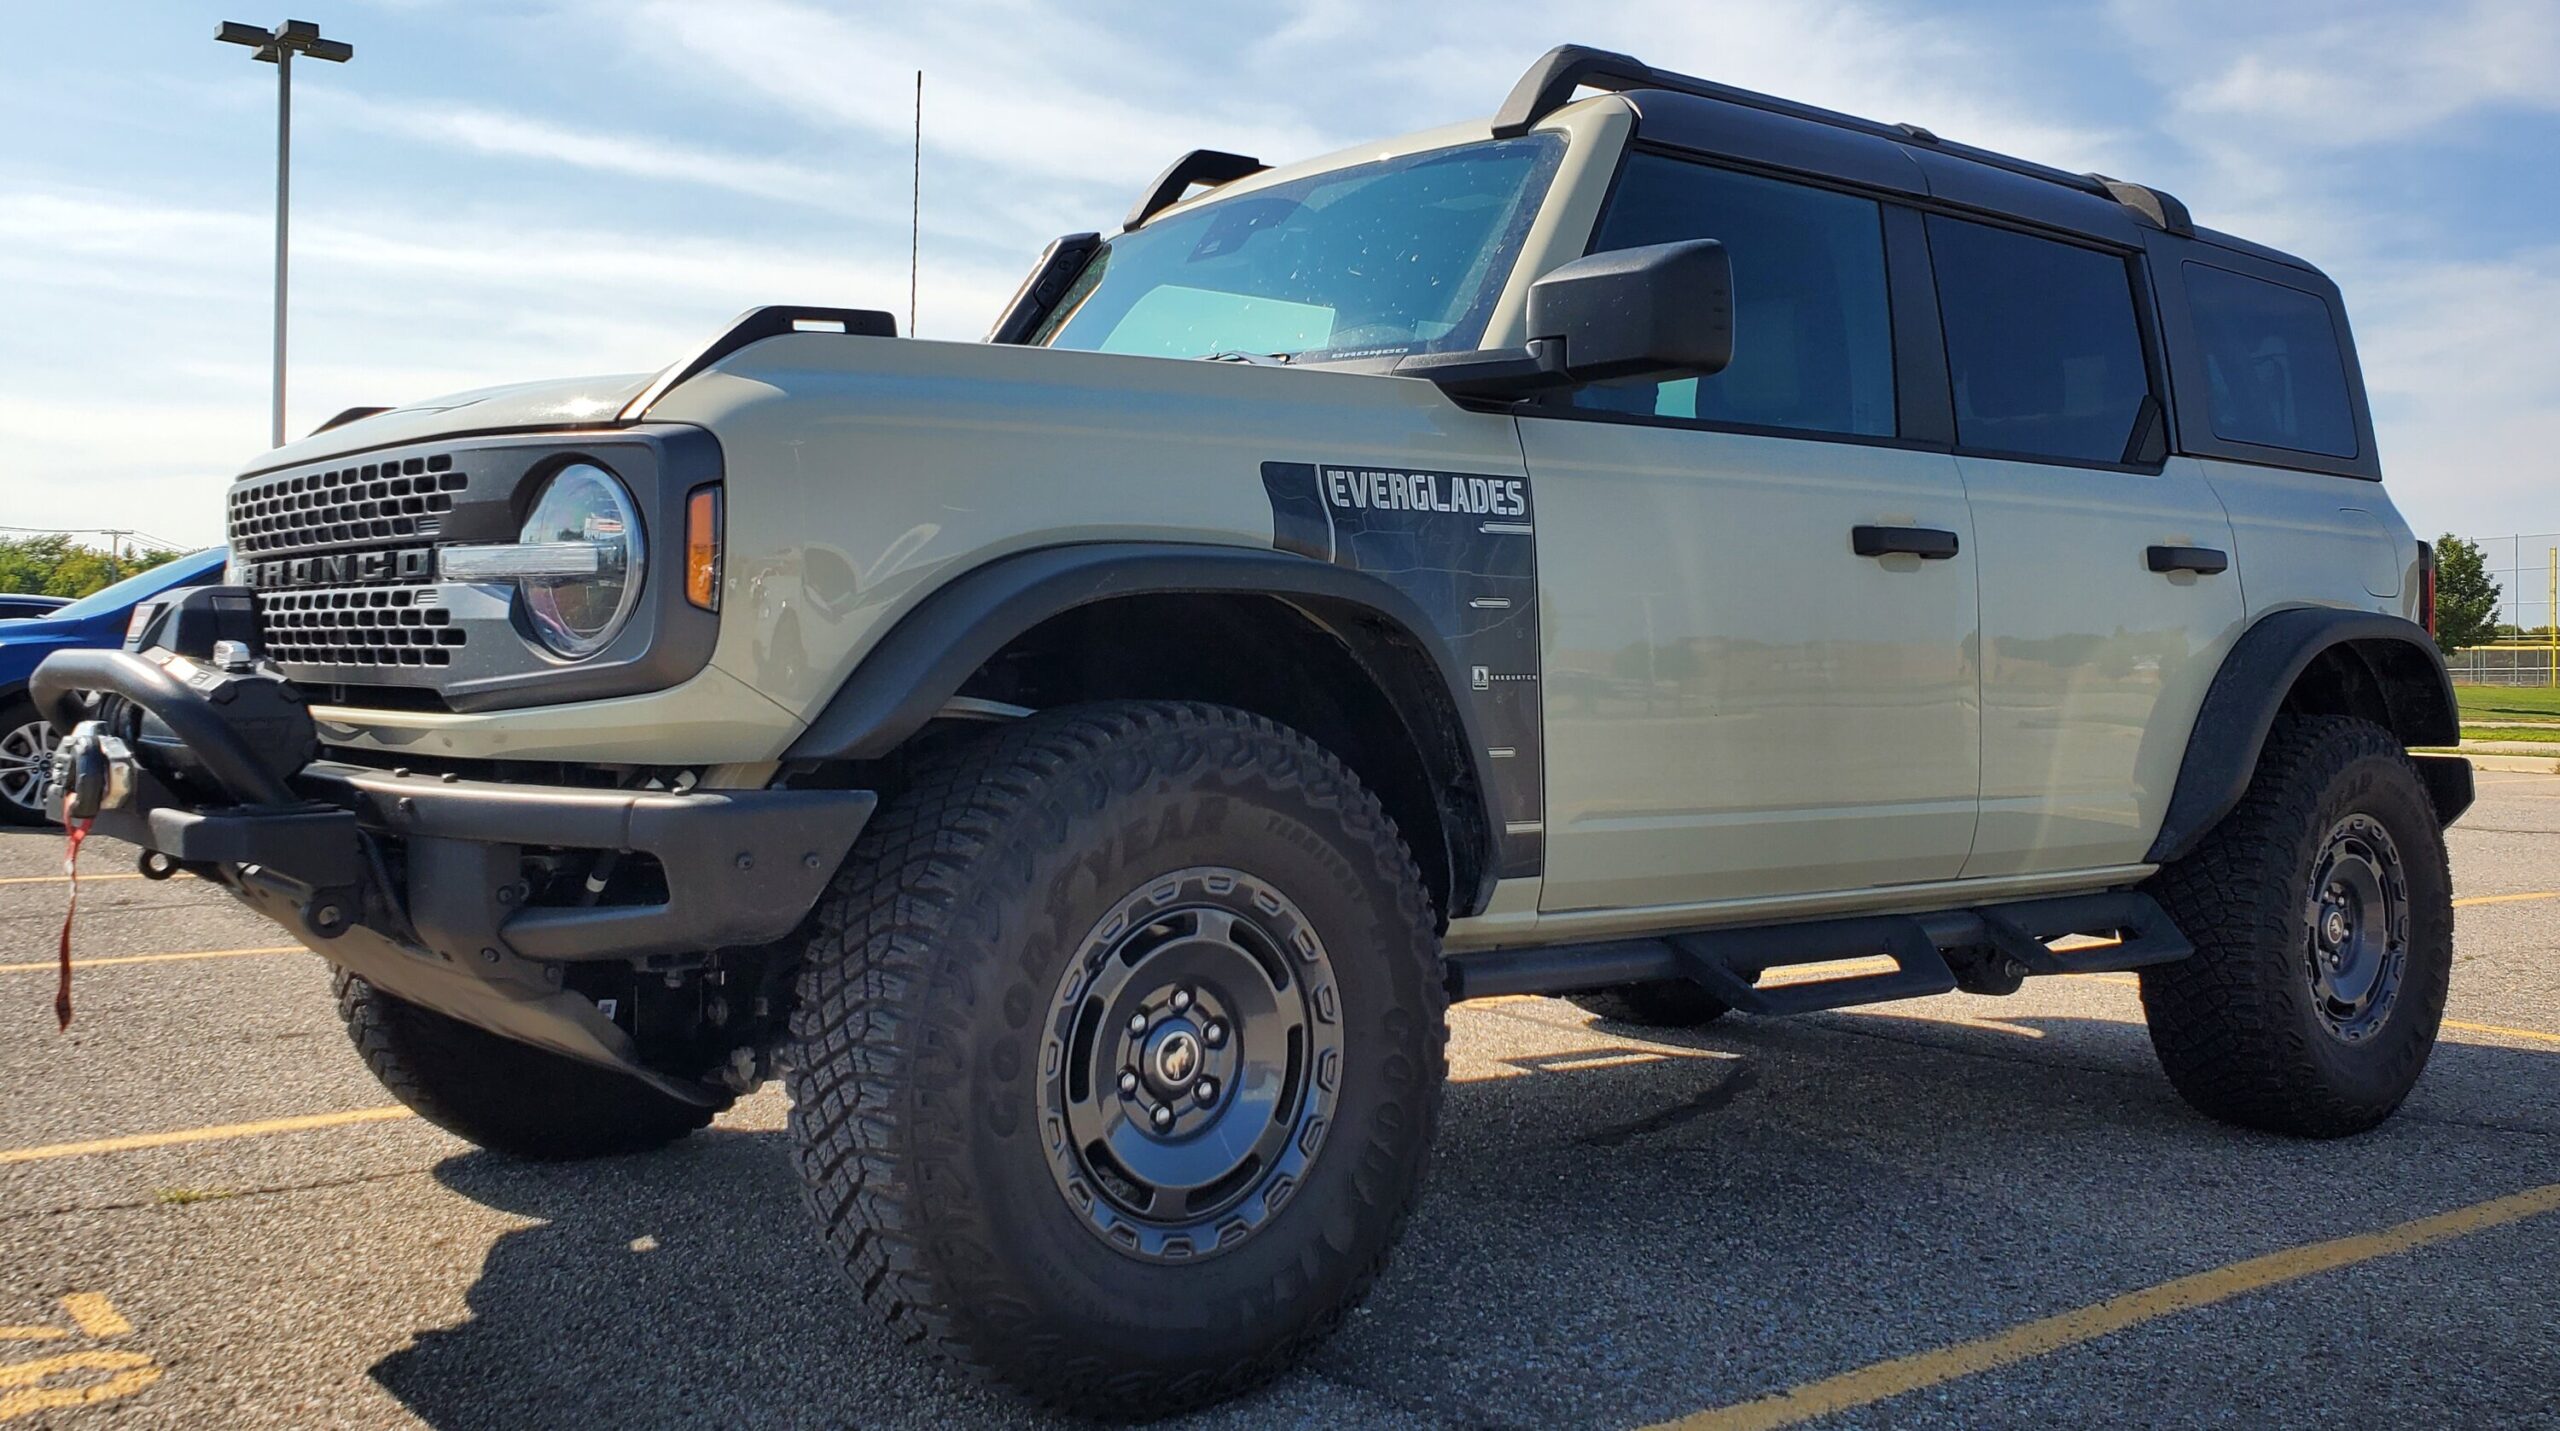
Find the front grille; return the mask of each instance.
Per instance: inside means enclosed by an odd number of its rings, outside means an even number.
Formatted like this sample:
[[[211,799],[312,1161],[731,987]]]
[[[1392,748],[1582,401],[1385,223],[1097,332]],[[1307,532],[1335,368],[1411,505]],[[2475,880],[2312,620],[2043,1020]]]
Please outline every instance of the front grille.
[[[467,644],[467,631],[452,624],[453,613],[443,606],[433,587],[399,586],[260,593],[257,598],[263,639],[272,657],[286,665],[317,667],[433,667],[449,665],[455,650]]]
[[[436,536],[471,478],[454,468],[450,453],[389,459],[240,485],[229,496],[229,542],[235,557],[261,557],[296,553],[327,547]]]

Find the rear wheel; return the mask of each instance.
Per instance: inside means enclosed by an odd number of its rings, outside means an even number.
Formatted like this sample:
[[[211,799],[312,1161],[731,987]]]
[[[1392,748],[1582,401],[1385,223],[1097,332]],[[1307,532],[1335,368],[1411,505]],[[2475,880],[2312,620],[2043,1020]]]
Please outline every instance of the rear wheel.
[[[1438,1112],[1446,1023],[1433,916],[1413,860],[1374,798],[1322,748],[1259,717],[1202,704],[1109,703],[1036,716],[923,766],[866,830],[826,900],[805,956],[794,1033],[792,1124],[811,1208],[828,1242],[889,1328],[1055,1407],[1114,1419],[1154,1418],[1236,1394],[1288,1367],[1336,1327],[1381,1268],[1417,1195]]]
[[[47,823],[41,798],[56,737],[49,726],[25,700],[0,701],[0,823],[27,825]]]
[[[1600,1018],[1646,1027],[1679,1028],[1702,1026],[1730,1012],[1730,1008],[1694,982],[1677,979],[1650,981],[1565,995],[1569,1002]]]
[[[2194,957],[2141,971],[2146,1021],[2163,1067],[2182,1097],[2207,1114],[2245,1127],[2331,1138],[2366,1130],[2391,1115],[2415,1085],[2432,1049],[2448,992],[2453,921],[2446,850],[2433,804],[2412,762],[2388,730],[2348,718],[2282,719],[2269,737],[2243,801],[2195,851],[2161,870],[2148,887],[2196,946]]]
[[[343,1022],[362,1059],[390,1093],[426,1120],[490,1151],[530,1160],[569,1160],[656,1149],[708,1124],[719,1109],[680,1101],[628,1076],[507,1039],[389,995],[342,971],[333,982]]]

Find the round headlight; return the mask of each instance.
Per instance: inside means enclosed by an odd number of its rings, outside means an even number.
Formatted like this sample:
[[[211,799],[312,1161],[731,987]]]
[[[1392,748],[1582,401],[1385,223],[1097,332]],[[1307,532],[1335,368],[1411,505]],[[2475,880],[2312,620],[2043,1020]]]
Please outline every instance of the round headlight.
[[[598,554],[593,574],[525,579],[522,588],[524,607],[538,640],[555,654],[574,659],[590,656],[607,645],[626,623],[638,600],[645,564],[642,523],[632,499],[619,481],[599,466],[578,462],[553,474],[523,526],[519,540],[525,544],[573,543],[592,546]]]

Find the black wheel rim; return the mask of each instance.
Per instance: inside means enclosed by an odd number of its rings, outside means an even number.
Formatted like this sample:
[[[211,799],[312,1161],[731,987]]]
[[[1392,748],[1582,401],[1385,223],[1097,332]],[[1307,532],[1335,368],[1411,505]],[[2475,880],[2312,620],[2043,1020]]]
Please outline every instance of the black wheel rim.
[[[41,813],[41,794],[47,775],[54,740],[49,725],[40,719],[0,730],[0,800],[26,814]]]
[[[1303,913],[1270,884],[1230,868],[1197,868],[1171,874],[1126,898],[1089,933],[1061,977],[1043,1045],[1040,1111],[1053,1174],[1061,1193],[1092,1232],[1130,1256],[1175,1261],[1228,1251],[1267,1223],[1302,1181],[1331,1120],[1342,1059],[1341,1024],[1330,957]]]
[[[2403,861],[2389,833],[2371,816],[2356,813],[2339,821],[2329,832],[2315,865],[2306,908],[2306,959],[2315,1007],[2328,1033],[2349,1044],[2368,1038],[2388,1020],[2402,983],[2409,942],[2409,898]]]

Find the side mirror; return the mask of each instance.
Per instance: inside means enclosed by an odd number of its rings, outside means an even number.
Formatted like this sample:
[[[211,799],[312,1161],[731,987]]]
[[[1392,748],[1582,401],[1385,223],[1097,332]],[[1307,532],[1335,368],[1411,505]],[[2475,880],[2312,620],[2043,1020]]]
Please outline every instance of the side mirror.
[[[1417,355],[1398,364],[1397,372],[1429,378],[1456,395],[1510,398],[1559,387],[1633,377],[1711,375],[1729,364],[1733,343],[1732,269],[1724,246],[1713,240],[1691,240],[1587,255],[1560,266],[1533,283],[1527,300],[1528,343],[1520,351]]]
[[[1656,374],[1710,375],[1730,362],[1733,337],[1732,281],[1729,257],[1721,242],[1695,240],[1592,254],[1567,262],[1533,283],[1527,299],[1527,320],[1531,343],[1561,345],[1561,366],[1576,384]]]

